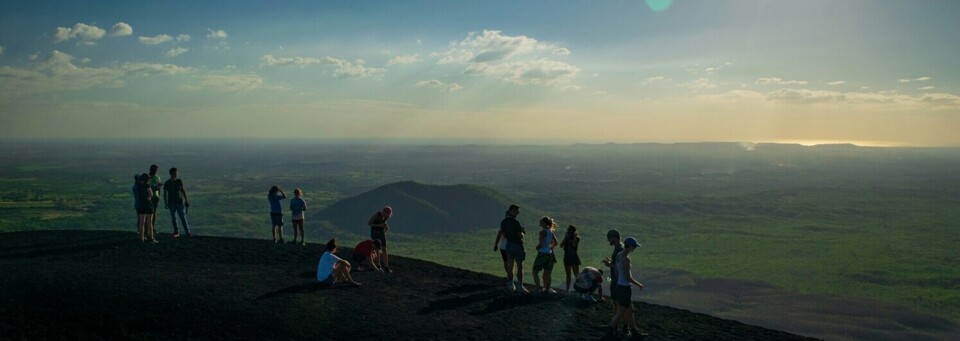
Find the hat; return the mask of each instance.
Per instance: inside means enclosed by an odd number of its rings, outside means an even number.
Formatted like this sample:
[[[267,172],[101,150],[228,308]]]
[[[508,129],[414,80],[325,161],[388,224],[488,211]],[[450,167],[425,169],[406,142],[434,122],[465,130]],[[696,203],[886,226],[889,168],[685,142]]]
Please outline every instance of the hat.
[[[614,229],[613,230],[609,230],[607,233],[607,239],[612,238],[617,237],[615,238],[620,238],[620,232]]]
[[[640,245],[635,238],[631,237],[627,237],[624,241],[624,245],[627,246],[639,247]]]
[[[392,215],[392,207],[388,206],[385,206],[383,209],[383,213],[387,214],[388,215]]]
[[[373,242],[373,246],[374,246],[378,249],[380,249],[382,246],[382,244],[380,240],[378,239],[374,239]]]

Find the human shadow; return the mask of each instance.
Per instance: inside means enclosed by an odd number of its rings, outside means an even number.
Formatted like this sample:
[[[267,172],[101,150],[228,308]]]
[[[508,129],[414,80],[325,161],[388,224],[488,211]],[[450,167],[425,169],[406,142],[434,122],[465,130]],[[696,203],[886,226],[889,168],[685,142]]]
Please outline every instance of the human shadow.
[[[293,286],[276,291],[265,294],[260,296],[255,299],[257,300],[268,299],[283,296],[299,294],[306,294],[328,289],[332,286],[317,282],[313,282],[295,286]]]
[[[83,244],[75,246],[53,248],[35,249],[30,251],[12,252],[7,253],[5,249],[0,255],[0,260],[5,259],[20,259],[47,256],[67,255],[71,254],[112,249],[123,245],[133,243],[130,241],[116,241],[112,242],[92,244]]]
[[[511,294],[507,295],[498,295],[498,297],[490,301],[484,309],[470,312],[470,315],[479,316],[487,315],[501,311],[513,309],[523,306],[538,304],[555,301],[563,300],[563,296],[556,295],[522,294]]]
[[[446,289],[438,292],[439,295],[454,294],[470,293],[478,291],[492,288],[494,286],[487,284],[478,284],[467,284],[451,288]]]
[[[497,296],[503,295],[501,293],[493,292],[485,292],[466,296],[461,296],[437,300],[430,303],[427,307],[423,308],[418,311],[419,315],[429,314],[441,310],[453,310],[480,302],[492,299]]]

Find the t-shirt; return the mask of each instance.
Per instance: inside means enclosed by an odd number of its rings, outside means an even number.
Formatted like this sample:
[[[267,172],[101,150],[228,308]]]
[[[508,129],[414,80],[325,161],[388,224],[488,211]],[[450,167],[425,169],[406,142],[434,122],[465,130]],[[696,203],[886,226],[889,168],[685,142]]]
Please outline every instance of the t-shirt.
[[[617,274],[617,266],[615,265],[618,259],[619,254],[623,251],[623,244],[618,242],[614,247],[614,250],[611,259],[612,264],[610,272],[611,272],[610,277],[612,280],[611,284],[615,284],[618,279]]]
[[[153,192],[154,197],[159,198],[160,198],[160,194],[159,191],[160,187],[163,183],[163,182],[159,175],[154,174],[150,177],[149,181],[149,185],[150,187]]]
[[[581,272],[576,279],[575,286],[586,289],[592,287],[596,283],[601,283],[603,280],[601,272],[597,269],[592,267],[585,267]]]
[[[268,193],[268,200],[270,204],[271,208],[271,213],[282,213],[282,208],[279,200],[285,199],[287,197],[279,192],[275,193]]]
[[[522,245],[523,243],[519,233],[524,232],[523,228],[520,224],[515,217],[507,215],[501,222],[501,231],[503,231],[503,236],[506,237],[507,241],[511,243]]]
[[[181,179],[177,178],[178,179],[170,179],[164,182],[163,186],[165,202],[169,205],[176,206],[184,204],[184,199],[182,193],[183,185]]]
[[[303,213],[306,209],[306,204],[304,200],[300,197],[296,197],[290,201],[290,207],[293,219],[303,219]]]
[[[317,270],[317,280],[322,281],[326,279],[331,275],[334,270],[336,263],[342,259],[331,253],[327,250],[322,256],[319,262]]]
[[[374,253],[374,247],[373,240],[364,240],[357,244],[354,249],[354,255],[364,255],[369,256]]]
[[[135,185],[133,189],[136,201],[136,207],[138,210],[143,209],[153,209],[153,204],[151,200],[151,189],[149,185],[143,183],[139,183]]]

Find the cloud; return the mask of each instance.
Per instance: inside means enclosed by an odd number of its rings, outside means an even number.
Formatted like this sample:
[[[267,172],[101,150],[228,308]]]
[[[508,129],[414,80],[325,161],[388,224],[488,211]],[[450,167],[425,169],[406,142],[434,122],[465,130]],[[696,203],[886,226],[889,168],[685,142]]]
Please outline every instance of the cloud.
[[[649,77],[644,80],[644,83],[647,84],[655,82],[662,81],[666,80],[666,78],[662,76],[651,76],[653,77]]]
[[[278,58],[269,54],[259,58],[263,66],[296,66],[305,67],[311,65],[334,65],[334,76],[341,78],[362,78],[379,75],[383,73],[386,69],[369,67],[364,66],[364,61],[359,59],[354,62],[350,62],[346,60],[330,57],[323,57],[319,58],[311,57],[284,57]]]
[[[221,29],[219,30],[215,30],[208,28],[208,34],[205,36],[209,39],[225,39],[229,36],[228,35],[225,31]]]
[[[386,66],[411,64],[416,63],[421,61],[420,54],[414,54],[412,55],[399,55],[392,58],[387,62]]]
[[[527,84],[548,86],[564,89],[579,89],[572,81],[581,70],[573,65],[548,58],[557,54],[568,54],[570,50],[548,43],[540,42],[533,38],[521,35],[517,36],[503,35],[501,31],[485,30],[481,32],[470,32],[465,39],[452,45],[450,49],[441,53],[432,53],[431,56],[438,59],[437,64],[444,65],[464,65],[463,73],[469,75],[483,75],[511,83],[523,85]]]
[[[174,38],[166,34],[162,34],[152,37],[146,37],[142,36],[138,38],[140,43],[146,45],[156,45],[171,41]]]
[[[119,22],[114,24],[109,33],[110,36],[127,36],[132,35],[133,31],[132,27],[128,24],[123,22]]]
[[[784,80],[780,78],[772,77],[770,78],[760,78],[755,81],[755,84],[766,85],[805,85],[809,82],[805,81],[791,80]]]
[[[899,79],[899,82],[902,83],[908,83],[912,81],[909,79]]]
[[[934,90],[935,88],[935,86],[925,86],[927,87],[923,87],[916,89],[919,90]]]
[[[826,83],[831,86],[837,85],[841,85],[845,83],[845,81],[833,81],[833,82]]]
[[[272,90],[284,90],[282,86],[268,84],[263,78],[257,75],[250,74],[244,75],[229,75],[209,74],[202,77],[198,85],[183,85],[179,88],[184,91],[199,91],[207,89],[227,93],[248,92],[261,89]]]
[[[0,55],[1,57],[4,53],[4,47],[2,46],[0,46]]]
[[[115,88],[124,86],[126,77],[146,77],[158,75],[173,75],[193,72],[195,69],[170,64],[126,63],[118,66],[97,68],[76,66],[73,62],[74,56],[55,50],[46,59],[42,60],[37,56],[28,68],[16,68],[8,66],[0,67],[0,96],[23,96],[42,93],[83,90],[96,87],[107,88]]]
[[[438,80],[423,80],[425,81],[420,81],[415,84],[419,87],[426,87],[438,89],[444,92],[451,92],[459,90],[463,88],[462,86],[456,83],[444,83]]]
[[[931,79],[933,78],[926,76],[922,76],[924,77],[919,77],[912,80],[916,81],[926,81]]]
[[[179,34],[176,38],[177,41],[180,42],[186,42],[191,40],[192,38],[190,35],[186,34]]]
[[[700,78],[690,82],[681,84],[679,85],[681,86],[696,90],[701,89],[707,89],[716,88],[717,86],[716,82],[706,78]]]
[[[175,57],[180,55],[189,51],[189,48],[176,47],[170,49],[165,52],[165,56],[170,57]]]
[[[570,50],[566,48],[555,48],[552,53],[555,55],[570,55]]]
[[[54,42],[58,43],[70,40],[75,38],[79,40],[78,45],[95,45],[97,40],[101,39],[106,33],[106,31],[98,27],[81,23],[77,23],[72,28],[58,27],[54,35]]]
[[[719,67],[708,67],[704,69],[704,72],[709,75],[712,74],[713,74],[718,71],[719,71]]]

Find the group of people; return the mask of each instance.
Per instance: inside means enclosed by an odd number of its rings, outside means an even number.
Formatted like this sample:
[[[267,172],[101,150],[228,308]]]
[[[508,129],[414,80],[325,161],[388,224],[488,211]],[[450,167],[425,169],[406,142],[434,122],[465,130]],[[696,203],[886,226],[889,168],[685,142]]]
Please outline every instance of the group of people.
[[[581,261],[578,252],[580,238],[575,225],[569,225],[562,241],[558,242],[555,234],[557,225],[555,219],[545,216],[539,220],[540,231],[537,235],[536,256],[532,269],[535,291],[547,294],[557,293],[551,286],[552,272],[556,259],[554,248],[559,245],[564,252],[563,262],[566,275],[566,283],[565,292],[570,292],[571,278],[576,275],[573,285],[574,289],[582,299],[596,301],[591,295],[595,290],[603,301],[603,293],[604,271],[593,267],[586,267],[580,272]],[[613,303],[613,317],[608,326],[612,332],[619,332],[622,325],[627,327],[633,335],[640,335],[633,317],[632,286],[643,289],[643,285],[633,278],[629,256],[640,245],[634,237],[627,237],[622,241],[618,230],[610,230],[607,234],[607,240],[613,248],[612,256],[601,261],[604,267],[608,268],[610,274],[609,295]],[[500,251],[508,281],[507,286],[509,290],[527,294],[531,292],[523,286],[523,264],[526,258],[523,242],[526,232],[517,219],[521,208],[517,205],[510,205],[502,221],[495,242],[494,251]]]
[[[394,272],[390,269],[387,251],[386,233],[389,229],[388,219],[392,217],[393,209],[389,206],[385,206],[382,210],[375,212],[368,220],[368,225],[371,230],[371,239],[361,241],[353,248],[352,263],[337,256],[336,253],[339,248],[337,239],[331,239],[326,244],[326,252],[322,255],[317,268],[317,279],[321,285],[330,286],[338,282],[343,282],[356,287],[361,285],[352,278],[351,274],[354,264],[357,265],[356,271]]]
[[[158,243],[155,226],[160,202],[162,197],[165,209],[169,210],[171,216],[174,238],[180,237],[178,222],[178,216],[186,237],[193,237],[186,216],[186,211],[189,206],[189,201],[182,181],[178,176],[178,168],[169,168],[169,179],[164,182],[158,174],[159,166],[154,164],[150,166],[149,173],[138,174],[134,176],[134,184],[132,189],[137,217],[137,225],[140,242],[145,242],[149,238],[150,243]]]
[[[273,185],[268,192],[268,200],[270,207],[271,229],[274,243],[285,243],[283,236],[283,229],[284,225],[283,218],[283,212],[281,204],[281,200],[286,199],[288,195],[277,185]],[[305,240],[304,226],[305,220],[306,202],[303,198],[303,191],[299,188],[294,190],[295,198],[290,201],[291,220],[293,227],[294,236],[291,244],[297,244],[297,238],[299,235],[300,239],[299,244],[306,245]]]

